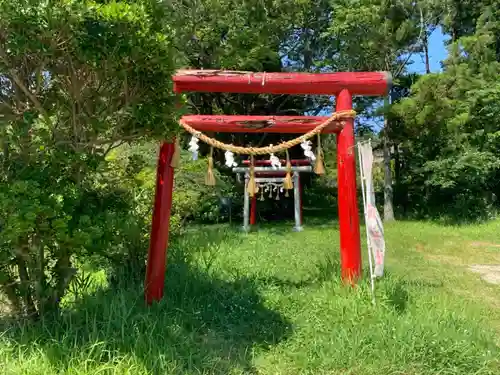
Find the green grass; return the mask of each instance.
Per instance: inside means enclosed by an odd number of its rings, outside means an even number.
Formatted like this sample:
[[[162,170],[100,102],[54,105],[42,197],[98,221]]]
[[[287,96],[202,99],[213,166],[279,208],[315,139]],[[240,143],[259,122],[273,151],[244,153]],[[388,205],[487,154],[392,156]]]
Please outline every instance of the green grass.
[[[387,247],[387,275],[377,285],[377,306],[372,306],[368,283],[365,279],[358,288],[343,287],[339,281],[338,234],[335,223],[310,226],[302,233],[291,233],[289,224],[262,226],[259,232],[246,235],[222,226],[195,228],[172,245],[166,283],[166,299],[149,309],[143,306],[140,286],[130,278],[120,290],[109,288],[103,282],[69,305],[62,318],[38,323],[34,326],[20,325],[8,326],[0,339],[1,374],[135,374],[390,374],[500,374],[500,349],[496,338],[500,331],[500,287],[484,283],[478,275],[467,271],[467,265],[474,263],[500,263],[500,248],[491,245],[498,242],[499,221],[483,225],[460,227],[447,227],[422,222],[397,222],[386,227]]]

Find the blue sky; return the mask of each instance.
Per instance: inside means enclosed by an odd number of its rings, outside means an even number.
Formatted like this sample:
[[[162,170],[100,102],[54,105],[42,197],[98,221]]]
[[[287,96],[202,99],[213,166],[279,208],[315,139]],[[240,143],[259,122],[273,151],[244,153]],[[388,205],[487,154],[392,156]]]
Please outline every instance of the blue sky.
[[[445,46],[445,42],[450,38],[443,34],[441,28],[437,28],[430,36],[429,41],[429,56],[431,72],[433,73],[441,71],[441,61],[445,59],[447,55],[447,51]],[[425,73],[425,69],[424,56],[414,55],[412,58],[413,63],[408,68],[409,71],[419,73]]]
[[[447,55],[446,42],[450,37],[444,34],[439,26],[429,37],[429,57],[431,73],[441,72],[442,70],[441,62],[446,59]],[[423,54],[414,54],[410,59],[411,64],[408,65],[407,70],[410,72],[425,74],[425,63]],[[383,118],[373,118],[369,119],[363,118],[364,124],[369,124],[376,131],[380,129],[383,125]],[[331,114],[331,108],[326,108],[325,110],[318,114],[319,115],[327,116]]]
[[[449,36],[443,34],[441,28],[437,28],[429,37],[429,60],[431,73],[436,73],[442,71],[441,63],[447,56],[446,42],[449,38]],[[411,64],[408,65],[407,70],[410,72],[425,74],[425,62],[423,54],[415,54],[410,58]],[[362,121],[376,131],[380,130],[383,126],[383,118],[372,118],[368,119],[363,117]]]

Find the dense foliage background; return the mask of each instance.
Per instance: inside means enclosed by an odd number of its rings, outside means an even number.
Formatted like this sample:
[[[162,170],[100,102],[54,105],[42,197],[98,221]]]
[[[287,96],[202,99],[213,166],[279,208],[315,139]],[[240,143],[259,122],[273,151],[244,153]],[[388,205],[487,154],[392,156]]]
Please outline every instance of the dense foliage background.
[[[425,217],[464,221],[489,218],[496,214],[500,183],[500,1],[491,0],[459,2],[428,0],[266,0],[64,1],[0,0],[0,284],[15,313],[34,317],[57,310],[72,282],[81,282],[80,265],[90,260],[109,268],[117,278],[123,268],[140,277],[147,248],[158,139],[169,139],[178,132],[176,108],[170,78],[176,67],[217,68],[259,71],[314,71],[391,70],[395,81],[390,100],[357,99],[356,108],[362,116],[357,125],[358,137],[372,137],[382,160],[376,167],[376,179],[385,219]],[[220,197],[232,197],[237,213],[242,189],[228,170],[221,165],[222,155],[216,154],[219,185],[215,190],[203,186],[204,159],[192,163],[187,152],[176,175],[172,229],[175,236],[189,220],[226,220],[220,209]],[[319,98],[259,95],[192,94],[187,97],[187,110],[193,113],[303,114],[329,111],[333,104],[328,96]],[[304,179],[306,206],[336,203],[335,139],[324,137],[328,173],[323,179]],[[441,72],[430,72],[428,39],[437,27],[450,36],[449,55]],[[281,135],[258,136],[218,134],[217,138],[237,144],[266,144],[279,142]],[[427,73],[421,76],[407,72],[413,60],[424,57]],[[283,206],[282,201],[268,203],[269,213]],[[384,114],[382,129],[371,129],[374,119],[380,123]]]

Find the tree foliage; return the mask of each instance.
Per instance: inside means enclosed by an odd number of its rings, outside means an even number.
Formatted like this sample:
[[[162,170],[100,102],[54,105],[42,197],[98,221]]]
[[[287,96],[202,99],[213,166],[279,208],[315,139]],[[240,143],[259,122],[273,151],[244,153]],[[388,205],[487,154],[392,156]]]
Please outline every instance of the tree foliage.
[[[0,1],[0,137],[2,144],[0,159],[0,225],[2,233],[0,237],[0,282],[19,313],[34,315],[57,308],[75,272],[73,265],[76,255],[91,251],[99,243],[118,246],[127,227],[128,192],[114,189],[102,181],[110,172],[105,157],[113,148],[122,143],[146,137],[170,137],[174,131],[174,103],[170,79],[173,69],[171,35],[152,31],[149,13],[141,3],[113,2],[101,4],[90,1],[41,1]]]
[[[479,20],[476,32],[472,35],[462,37],[450,45],[444,72],[422,77],[412,88],[410,97],[395,105],[393,111],[403,122],[403,136],[394,135],[403,150],[404,168],[401,183],[405,190],[411,197],[425,206],[424,212],[428,213],[435,209],[464,218],[468,216],[479,217],[491,214],[499,189],[498,179],[500,168],[500,160],[498,156],[500,133],[499,110],[500,88],[498,80],[500,65],[495,52],[496,45],[495,26],[486,14]]]

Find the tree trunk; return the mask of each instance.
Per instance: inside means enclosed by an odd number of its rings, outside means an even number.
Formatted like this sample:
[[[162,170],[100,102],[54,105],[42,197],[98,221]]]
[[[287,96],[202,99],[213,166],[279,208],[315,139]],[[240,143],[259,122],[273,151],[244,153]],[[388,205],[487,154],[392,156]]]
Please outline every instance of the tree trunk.
[[[388,118],[384,119],[383,142],[383,147],[384,181],[384,220],[386,222],[395,220],[394,214],[393,203],[393,189],[392,180],[391,159],[390,144],[388,134],[388,126],[389,128]]]
[[[430,68],[429,49],[429,42],[428,38],[429,36],[427,32],[427,30],[425,30],[424,35],[423,45],[424,51],[425,64],[425,68],[426,74],[430,74],[431,72]]]
[[[16,255],[16,261],[18,268],[19,277],[21,284],[20,286],[26,310],[26,313],[29,318],[34,320],[38,318],[38,312],[32,295],[33,291],[25,259],[24,260],[25,252],[20,248],[19,251]]]
[[[53,292],[52,305],[47,307],[55,312],[59,310],[59,307],[61,300],[65,295],[70,283],[78,271],[72,267],[71,259],[71,255],[68,251],[63,251],[58,257],[58,259],[54,268],[54,272],[56,276],[57,281]]]
[[[22,315],[22,304],[20,300],[19,296],[16,290],[16,283],[13,277],[6,271],[0,270],[0,275],[1,281],[0,290],[4,293],[8,300],[10,304],[10,311],[18,317]]]
[[[401,170],[401,163],[398,144],[394,144],[394,170],[393,193],[393,205],[396,201],[399,206],[401,204],[400,199],[400,192]]]
[[[397,186],[400,180],[401,172],[401,162],[399,148],[397,144],[395,144],[394,147],[394,159],[395,163],[394,174],[395,179],[394,180],[394,185]]]

